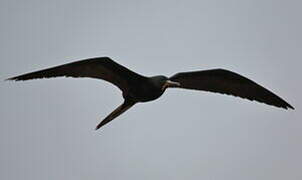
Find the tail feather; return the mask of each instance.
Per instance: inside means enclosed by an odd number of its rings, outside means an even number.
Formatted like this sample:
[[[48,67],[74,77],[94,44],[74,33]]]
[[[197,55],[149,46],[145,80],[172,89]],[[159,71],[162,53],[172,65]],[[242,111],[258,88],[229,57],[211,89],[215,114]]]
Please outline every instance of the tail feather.
[[[125,100],[124,103],[117,108],[112,112],[103,120],[96,126],[95,130],[97,130],[114,119],[118,116],[125,112],[126,111],[130,108],[136,103],[131,101]]]

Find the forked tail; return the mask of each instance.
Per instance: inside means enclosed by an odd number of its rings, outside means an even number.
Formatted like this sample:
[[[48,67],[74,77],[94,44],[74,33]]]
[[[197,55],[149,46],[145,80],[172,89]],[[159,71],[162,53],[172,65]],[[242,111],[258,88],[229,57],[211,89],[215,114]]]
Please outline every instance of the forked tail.
[[[125,100],[124,103],[117,108],[112,112],[103,120],[98,124],[95,130],[97,130],[114,119],[121,114],[126,111],[130,108],[136,103],[134,102],[129,100]]]

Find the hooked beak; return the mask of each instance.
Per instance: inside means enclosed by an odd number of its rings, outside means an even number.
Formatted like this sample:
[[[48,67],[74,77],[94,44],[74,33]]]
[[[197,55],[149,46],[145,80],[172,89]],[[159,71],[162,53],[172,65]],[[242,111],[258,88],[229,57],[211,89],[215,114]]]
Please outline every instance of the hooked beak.
[[[180,85],[180,83],[179,82],[175,82],[170,80],[167,80],[164,85],[163,84],[162,90],[164,90],[169,87],[179,87]]]

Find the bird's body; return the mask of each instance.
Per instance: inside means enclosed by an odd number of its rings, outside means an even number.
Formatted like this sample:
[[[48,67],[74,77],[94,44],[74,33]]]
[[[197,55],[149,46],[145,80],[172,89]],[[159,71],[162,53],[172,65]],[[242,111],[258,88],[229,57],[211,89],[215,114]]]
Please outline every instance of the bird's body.
[[[167,78],[163,76],[155,76],[153,77],[147,78],[143,81],[139,82],[131,87],[135,87],[130,89],[127,94],[126,94],[122,96],[126,99],[129,98],[135,101],[136,102],[146,102],[154,100],[160,97],[165,91],[166,90],[162,88]]]
[[[178,73],[171,77],[159,76],[147,77],[134,72],[106,57],[98,57],[74,62],[26,74],[7,79],[10,80],[25,80],[56,77],[64,76],[69,77],[86,77],[100,79],[110,82],[117,86],[123,92],[124,103],[107,116],[96,128],[97,130],[139,102],[146,102],[154,100],[160,97],[165,91],[168,88],[174,87],[179,88],[207,91],[221,93],[240,97],[265,103],[270,105],[287,109],[288,108],[294,109],[291,105],[270,91],[250,80],[236,73],[222,69],[216,69],[200,71]]]

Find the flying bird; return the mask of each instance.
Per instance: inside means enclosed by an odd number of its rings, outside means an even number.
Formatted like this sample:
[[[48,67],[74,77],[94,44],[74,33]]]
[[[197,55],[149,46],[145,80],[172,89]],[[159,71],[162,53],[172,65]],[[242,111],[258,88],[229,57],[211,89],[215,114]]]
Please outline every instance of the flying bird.
[[[272,92],[251,80],[234,72],[223,69],[216,69],[177,73],[169,78],[161,75],[158,76],[148,77],[141,75],[117,63],[108,57],[96,57],[57,66],[25,74],[7,79],[7,80],[19,81],[44,78],[63,77],[61,76],[79,78],[83,77],[101,79],[110,82],[119,88],[125,101],[119,106],[97,125],[96,130],[108,123],[126,111],[137,103],[152,101],[158,98],[164,93],[167,88],[180,88],[213,92],[236,96],[250,100],[254,100],[263,103],[281,108],[287,109],[289,108],[293,109],[295,108]]]

